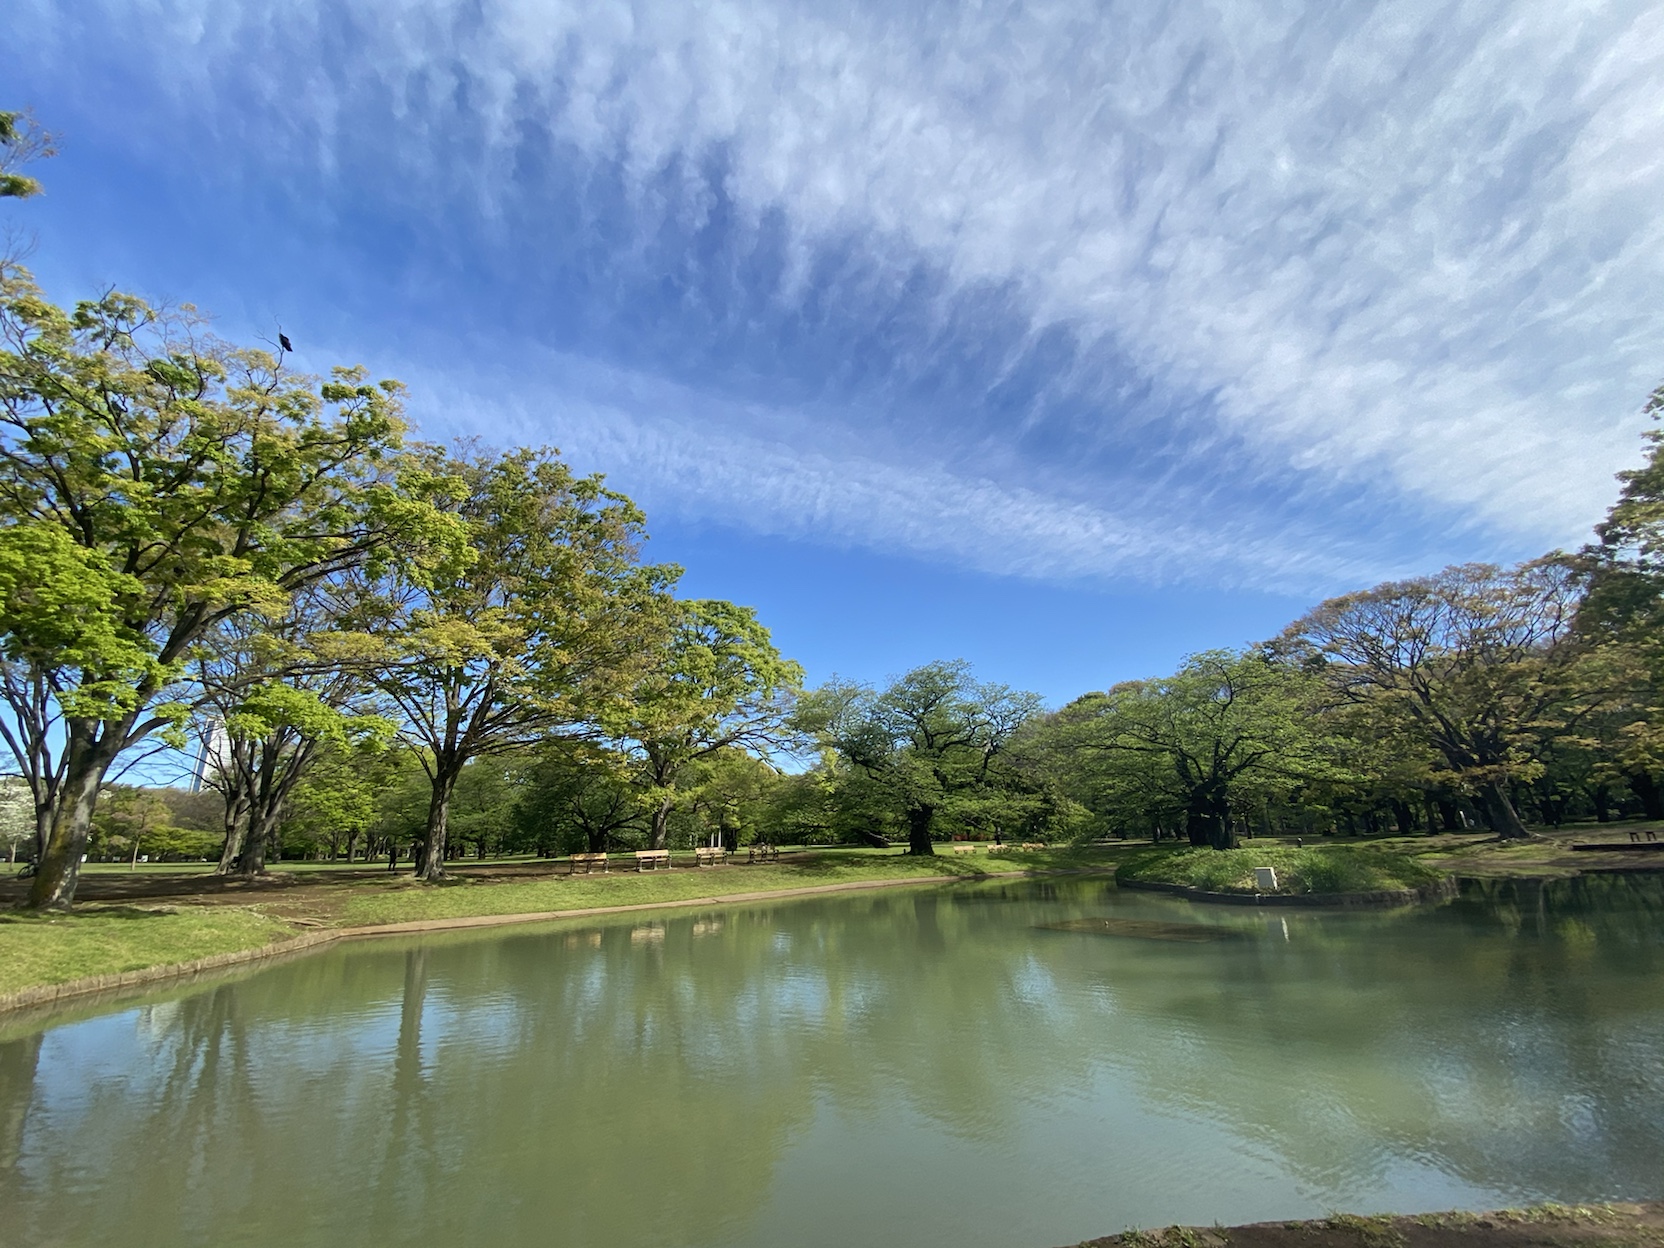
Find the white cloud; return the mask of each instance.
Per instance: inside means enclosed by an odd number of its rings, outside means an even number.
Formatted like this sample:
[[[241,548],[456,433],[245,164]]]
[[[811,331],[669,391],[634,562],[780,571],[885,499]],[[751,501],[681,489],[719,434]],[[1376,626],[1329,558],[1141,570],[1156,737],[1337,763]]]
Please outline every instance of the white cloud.
[[[677,385],[560,353],[540,352],[522,360],[517,380],[494,369],[440,372],[411,359],[396,371],[413,387],[416,414],[429,434],[443,436],[487,429],[499,443],[553,441],[580,471],[605,473],[655,514],[667,507],[729,521],[741,516],[754,531],[841,546],[878,546],[996,574],[1044,578],[1131,576],[1150,581],[1204,581],[1224,587],[1296,590],[1316,584],[1347,584],[1380,569],[1365,556],[1286,531],[1268,533],[1243,524],[1226,533],[1175,522],[1150,494],[1118,498],[1114,507],[1082,503],[903,454],[870,429],[855,437],[851,421],[827,421],[825,414],[736,406]]]
[[[784,212],[795,262],[775,297],[783,307],[804,296],[814,255],[828,240],[863,239],[873,264],[936,264],[958,289],[1008,282],[1037,329],[1055,323],[1121,352],[1165,392],[1211,396],[1222,433],[1251,452],[1214,473],[1276,473],[1379,490],[1383,478],[1424,516],[1448,511],[1489,526],[1502,546],[1576,541],[1612,497],[1611,473],[1635,458],[1638,402],[1664,371],[1664,156],[1664,13],[1650,5],[1564,3],[1165,6],[1044,3],[898,8],[669,0],[607,5],[371,0],[342,5],[236,6],[224,0],[173,0],[110,15],[109,29],[130,31],[187,112],[208,99],[255,95],[289,120],[293,157],[328,161],[366,81],[382,85],[403,121],[402,151],[416,187],[473,178],[488,207],[504,185],[525,111],[597,159],[621,159],[631,193],[645,202],[673,158],[724,150],[739,210],[753,221]],[[1212,552],[1226,517],[1202,516],[1190,526],[1139,514],[1148,497],[1085,505],[1098,482],[1042,489],[950,468],[961,456],[889,450],[884,459],[762,439],[721,403],[714,423],[697,431],[633,415],[614,450],[655,469],[663,493],[715,514],[734,500],[734,480],[698,465],[724,459],[761,465],[778,487],[744,491],[747,520],[765,529],[787,524],[1045,575],[1104,570],[1105,550]],[[361,59],[343,76],[306,54],[345,13],[362,26]],[[469,111],[488,120],[486,149],[472,153],[442,141],[464,87]],[[1243,565],[1293,569],[1309,556],[1269,534],[1226,539],[1261,552]],[[1351,560],[1334,551],[1308,557],[1328,573]],[[857,439],[874,413],[844,413]],[[1102,438],[1121,434],[1106,406]]]

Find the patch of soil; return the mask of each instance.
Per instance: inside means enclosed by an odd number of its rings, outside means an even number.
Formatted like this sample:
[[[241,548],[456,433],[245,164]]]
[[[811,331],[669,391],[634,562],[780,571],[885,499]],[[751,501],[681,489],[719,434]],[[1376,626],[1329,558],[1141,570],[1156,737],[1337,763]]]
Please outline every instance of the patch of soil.
[[[1552,1205],[1484,1213],[1453,1212],[1418,1215],[1362,1217],[1348,1214],[1307,1221],[1268,1222],[1229,1227],[1171,1227],[1154,1230],[1135,1230],[1082,1242],[1077,1248],[1580,1248],[1664,1248],[1664,1202],[1578,1206]]]

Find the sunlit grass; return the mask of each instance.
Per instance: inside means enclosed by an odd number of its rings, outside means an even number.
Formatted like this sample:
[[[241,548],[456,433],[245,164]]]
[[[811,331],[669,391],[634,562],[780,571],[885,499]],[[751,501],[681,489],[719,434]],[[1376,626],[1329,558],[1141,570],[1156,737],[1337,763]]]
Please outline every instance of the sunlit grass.
[[[628,862],[617,864],[608,874],[563,875],[523,881],[494,882],[465,880],[441,888],[408,883],[350,897],[341,910],[341,921],[353,925],[558,911],[625,905],[665,903],[710,896],[913,878],[968,878],[993,872],[1078,869],[1105,863],[1101,851],[1063,849],[990,855],[983,852],[912,857],[892,851],[823,853],[781,863],[757,864],[732,863],[712,868],[685,867],[637,874]]]
[[[0,996],[26,988],[192,961],[207,956],[258,947],[292,933],[283,922],[243,907],[205,906],[172,908],[90,907],[65,915],[0,914]]]
[[[1273,867],[1278,875],[1278,893],[1305,894],[1334,894],[1411,889],[1439,881],[1443,873],[1418,857],[1384,846],[1364,844],[1299,848],[1265,844],[1224,851],[1203,848],[1147,849],[1130,856],[1116,871],[1118,881],[1175,884],[1212,892],[1250,893],[1264,891],[1256,887],[1254,868]]]
[[[637,874],[630,859],[619,860],[606,875],[547,874],[528,879],[466,878],[440,886],[416,884],[406,873],[330,882],[326,890],[282,891],[251,906],[174,904],[159,906],[84,905],[67,915],[32,915],[20,911],[0,912],[0,996],[31,987],[175,964],[256,947],[320,924],[353,927],[377,924],[672,903],[695,898],[913,878],[945,881],[1013,871],[1079,870],[1106,866],[1110,860],[1099,849],[1065,849],[990,855],[983,851],[915,858],[896,851],[829,851],[767,864],[732,863],[705,869],[679,864],[674,870]],[[262,911],[267,906],[314,915],[291,922]]]

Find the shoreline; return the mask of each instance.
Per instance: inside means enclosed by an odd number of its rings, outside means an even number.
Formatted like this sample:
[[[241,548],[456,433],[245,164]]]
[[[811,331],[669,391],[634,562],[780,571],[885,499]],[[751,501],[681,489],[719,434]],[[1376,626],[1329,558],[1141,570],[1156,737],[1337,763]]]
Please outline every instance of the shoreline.
[[[1119,1234],[1082,1241],[1072,1248],[1606,1248],[1656,1248],[1664,1245],[1664,1202],[1648,1201],[1569,1205],[1550,1203],[1527,1208],[1482,1212],[1451,1211],[1425,1214],[1363,1216],[1338,1213],[1325,1218],[1204,1227],[1176,1225],[1161,1228],[1131,1229]]]
[[[50,1009],[58,1004],[109,995],[112,999],[134,994],[171,981],[210,975],[243,966],[305,954],[343,941],[461,931],[673,909],[748,904],[766,900],[888,888],[1012,878],[1069,875],[1112,877],[1112,872],[1096,869],[1068,870],[1046,869],[991,872],[956,877],[937,874],[708,895],[699,897],[547,911],[468,916],[342,927],[306,932],[260,946],[195,959],[28,988],[0,996],[0,1022],[17,1013]]]
[[[1459,878],[1453,875],[1444,880],[1416,888],[1345,893],[1239,893],[1203,890],[1193,886],[1159,881],[1117,881],[1118,887],[1134,891],[1161,892],[1207,903],[1251,906],[1331,908],[1379,908],[1418,904],[1452,898],[1459,894]]]

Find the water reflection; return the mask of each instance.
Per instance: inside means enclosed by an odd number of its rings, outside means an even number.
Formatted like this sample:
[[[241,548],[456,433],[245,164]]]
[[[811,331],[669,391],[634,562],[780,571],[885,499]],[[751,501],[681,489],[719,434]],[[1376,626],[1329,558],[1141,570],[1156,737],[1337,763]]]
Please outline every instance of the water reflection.
[[[229,983],[0,1043],[0,1183],[9,1243],[457,1244],[826,1244],[898,1239],[921,1244],[1057,1244],[1139,1223],[1294,1216],[1336,1208],[1424,1208],[1550,1197],[1571,1200],[1651,1195],[1664,1142],[1664,1000],[1658,881],[1527,891],[1486,884],[1437,910],[1378,914],[1246,913],[1115,891],[1102,881],[1051,881],[855,895],[623,922],[344,948]]]

